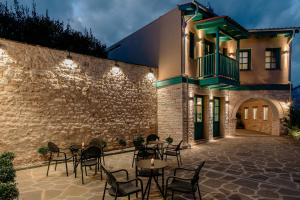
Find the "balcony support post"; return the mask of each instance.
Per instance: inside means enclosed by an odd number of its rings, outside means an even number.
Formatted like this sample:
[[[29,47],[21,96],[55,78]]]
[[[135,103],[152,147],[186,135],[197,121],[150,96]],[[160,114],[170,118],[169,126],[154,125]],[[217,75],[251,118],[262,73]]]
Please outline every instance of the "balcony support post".
[[[216,53],[215,60],[215,76],[218,76],[219,74],[219,59],[220,61],[219,56],[219,47],[220,49],[219,44],[220,46],[219,42],[220,44],[220,35],[219,28],[217,28],[216,31],[216,44],[215,55]]]
[[[237,44],[236,49],[236,56],[237,64],[238,72],[239,73],[240,66],[239,68],[240,58],[240,40],[238,40],[240,39],[236,40],[236,46]],[[239,82],[239,74],[238,75],[237,73],[237,78]]]

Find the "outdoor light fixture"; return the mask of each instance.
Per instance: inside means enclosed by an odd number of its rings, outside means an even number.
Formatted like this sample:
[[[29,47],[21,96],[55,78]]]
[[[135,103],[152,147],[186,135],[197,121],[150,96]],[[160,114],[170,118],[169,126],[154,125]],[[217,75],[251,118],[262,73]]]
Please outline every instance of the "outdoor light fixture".
[[[154,74],[152,68],[149,68],[149,72],[146,76],[146,78],[150,81],[155,81],[155,79],[156,79]]]
[[[282,50],[281,54],[288,54],[290,52],[287,50],[283,51]]]
[[[227,54],[230,56],[235,56],[236,54],[237,53],[231,52]]]
[[[112,75],[116,76],[120,75],[122,71],[121,70],[118,64],[116,63],[112,66],[111,71]]]
[[[68,59],[64,59],[62,63],[62,65],[66,67],[71,69],[75,69],[77,66],[77,65],[73,60],[66,58]]]

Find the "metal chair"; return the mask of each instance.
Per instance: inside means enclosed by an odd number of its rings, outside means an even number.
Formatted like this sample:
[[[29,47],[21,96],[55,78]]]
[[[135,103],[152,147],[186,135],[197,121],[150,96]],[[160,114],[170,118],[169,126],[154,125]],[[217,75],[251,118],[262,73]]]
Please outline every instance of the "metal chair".
[[[67,164],[68,160],[72,158],[73,157],[67,157],[67,154],[65,152],[61,151],[59,147],[55,144],[52,142],[48,142],[48,150],[50,154],[48,162],[47,174],[45,175],[48,176],[51,162],[54,161],[55,163],[55,170],[56,172],[57,164],[60,162],[65,163],[67,177],[68,175],[68,166]]]
[[[101,178],[102,180],[102,171],[100,167],[100,166],[101,164],[101,156],[102,152],[100,148],[95,146],[89,146],[81,152],[79,163],[76,164],[75,171],[75,179],[77,176],[77,167],[79,164],[80,162],[80,166],[82,178],[82,184],[84,184],[83,169],[84,167],[85,171],[85,175],[87,176],[87,172],[86,167],[90,167],[95,166],[95,174],[96,174],[99,168],[100,168]]]
[[[171,176],[167,178],[166,184],[166,188],[165,199],[167,199],[168,191],[171,190],[172,192],[172,197],[171,199],[173,200],[174,196],[174,192],[185,193],[187,193],[192,194],[194,199],[196,199],[196,195],[195,194],[197,191],[198,190],[199,199],[201,200],[201,194],[199,185],[198,180],[199,182],[199,176],[200,172],[203,167],[205,163],[205,160],[198,165],[196,169],[178,168],[177,167],[174,171],[174,176]],[[194,172],[194,173],[192,178],[181,178],[175,175],[177,171],[187,171]],[[171,179],[171,183],[170,181]]]
[[[181,147],[181,145],[183,141],[182,139],[179,143],[180,144],[174,145],[169,145],[165,148],[164,152],[165,158],[166,161],[167,159],[167,157],[170,156],[176,156],[177,160],[178,167],[179,167],[181,163],[182,166],[182,161],[180,153]]]
[[[123,197],[128,196],[128,199],[130,200],[130,195],[135,193],[138,198],[138,193],[141,192],[143,198],[143,184],[141,179],[137,178],[129,180],[128,170],[122,169],[114,171],[108,171],[105,167],[101,165],[101,167],[106,175],[106,181],[104,189],[103,197],[102,199],[104,200],[106,192],[107,189],[109,193],[109,194],[115,198],[113,199],[117,199],[119,197]],[[126,181],[118,181],[114,175],[115,174],[120,172],[125,172],[126,176]],[[110,188],[107,188],[107,185],[110,185]],[[138,184],[139,182],[140,186]]]
[[[106,142],[101,138],[94,138],[89,142],[89,146],[96,146],[100,148],[102,152],[101,155],[102,160],[104,165],[105,165],[104,153],[104,149],[106,146]]]

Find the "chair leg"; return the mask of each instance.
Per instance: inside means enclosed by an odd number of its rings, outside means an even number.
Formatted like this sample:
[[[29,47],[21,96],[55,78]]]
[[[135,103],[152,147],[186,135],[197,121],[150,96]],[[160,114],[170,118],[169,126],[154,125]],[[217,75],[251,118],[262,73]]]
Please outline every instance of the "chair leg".
[[[166,162],[167,160],[167,154],[165,154],[166,156],[165,157]]]
[[[102,200],[104,200],[106,191],[107,184],[107,180],[105,183],[105,185],[103,195]]]
[[[66,173],[68,177],[68,169],[67,160],[65,160]]]
[[[132,167],[133,169],[135,158],[135,154],[134,154],[132,162]]]
[[[194,200],[196,200],[196,198],[195,193],[192,193],[193,197]]]
[[[85,167],[85,173],[87,177],[87,170],[85,165],[84,169]]]
[[[46,176],[48,176],[50,166],[51,160],[52,159],[49,159],[47,172]]]
[[[199,199],[202,200],[200,189],[199,184],[197,184],[198,191]]]
[[[84,184],[83,171],[82,164],[81,166],[81,170],[82,180],[82,184]]]
[[[179,154],[180,162],[182,166],[182,163],[181,154]]]
[[[57,168],[57,163],[58,163],[56,160],[55,167],[55,172]]]
[[[104,154],[102,157],[103,161],[103,165],[105,165],[105,163]]]
[[[180,165],[178,155],[176,155],[178,167],[180,167]]]
[[[174,191],[172,191],[172,195],[171,200],[175,199],[174,198]]]
[[[128,195],[128,200],[130,200],[130,195]]]

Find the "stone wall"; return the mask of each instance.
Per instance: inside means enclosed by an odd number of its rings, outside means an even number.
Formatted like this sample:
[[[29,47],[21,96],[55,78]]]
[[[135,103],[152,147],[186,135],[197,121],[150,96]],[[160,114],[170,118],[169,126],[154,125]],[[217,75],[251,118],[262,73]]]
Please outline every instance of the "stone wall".
[[[108,142],[108,150],[118,148],[116,138],[123,137],[131,142],[134,134],[157,133],[157,103],[156,89],[154,85],[155,78],[148,67],[117,62],[118,68],[115,61],[80,55],[71,53],[72,59],[67,59],[66,52],[0,39],[0,45],[0,151],[12,151],[16,153],[16,164],[28,164],[36,162],[39,158],[36,152],[38,147],[46,145],[48,141],[52,141],[65,148],[72,143],[88,142],[92,137],[101,136]]]
[[[252,130],[264,133],[272,134],[272,120],[273,122],[272,116],[272,112],[270,109],[268,112],[268,119],[266,120],[263,119],[263,107],[266,106],[270,107],[269,103],[263,100],[257,99],[252,99],[243,103],[240,107],[238,111],[241,115],[243,124],[244,124],[246,130]],[[253,113],[254,108],[258,109],[257,110],[256,119],[254,119]],[[248,108],[248,119],[245,119],[245,108]]]
[[[183,119],[184,102],[183,98],[184,84],[179,84],[175,85],[169,86],[162,88],[157,89],[157,106],[158,110],[157,112],[158,130],[158,134],[161,139],[165,139],[170,135],[174,140],[175,143],[183,139],[184,126]]]
[[[236,121],[236,114],[241,105],[245,102],[251,99],[263,100],[268,103],[269,107],[269,111],[272,112],[272,135],[281,135],[286,134],[287,131],[284,125],[284,118],[288,117],[289,110],[290,90],[250,90],[248,91],[230,91],[228,95],[229,101],[229,122],[226,135],[231,135],[235,133]]]

